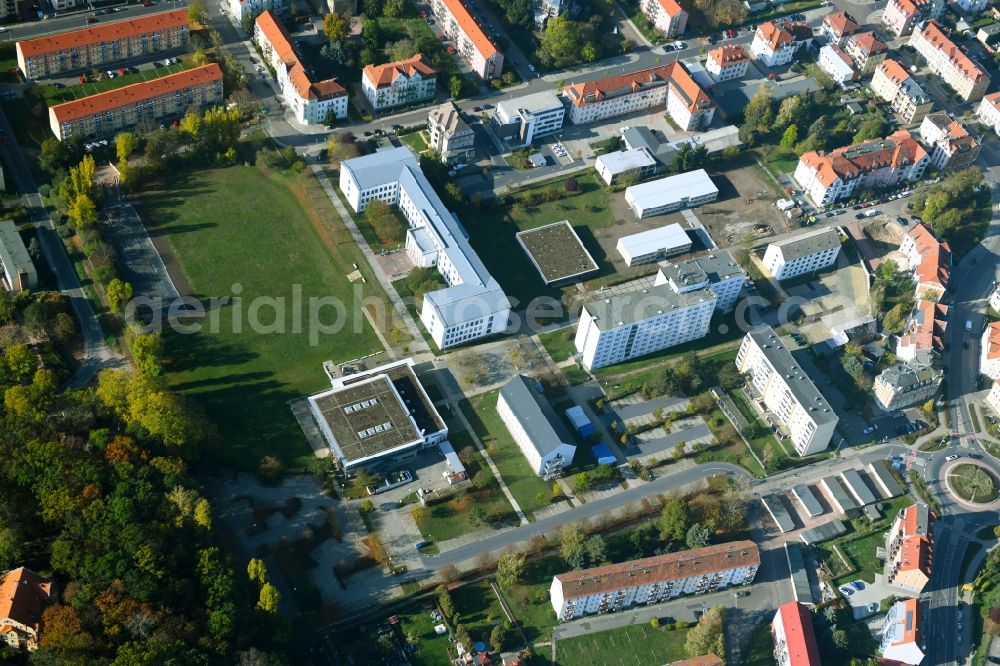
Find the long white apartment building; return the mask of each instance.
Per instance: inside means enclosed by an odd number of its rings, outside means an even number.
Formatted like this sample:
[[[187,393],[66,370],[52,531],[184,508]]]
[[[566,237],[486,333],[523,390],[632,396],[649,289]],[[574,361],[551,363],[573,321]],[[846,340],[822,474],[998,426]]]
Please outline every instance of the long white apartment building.
[[[499,284],[489,273],[469,243],[456,217],[444,205],[420,169],[416,157],[407,147],[380,150],[374,154],[345,161],[341,165],[339,185],[353,211],[360,213],[373,198],[398,207],[409,224],[406,239],[406,253],[416,267],[436,267],[448,286],[424,295],[420,318],[437,346],[444,349],[503,332],[507,327],[510,303]]]
[[[839,200],[849,198],[859,189],[869,188],[878,189],[896,186],[905,181],[913,182],[920,179],[930,162],[930,156],[908,130],[902,129],[883,139],[874,139],[828,152],[822,151],[812,151],[802,154],[793,176],[794,180],[817,206],[827,206]]]
[[[901,122],[905,124],[920,122],[933,107],[933,101],[914,77],[896,60],[886,59],[876,67],[870,85],[872,92],[889,103],[892,109]]]
[[[684,33],[688,19],[688,14],[676,0],[641,0],[640,7],[643,13],[658,31],[666,37],[676,37]]]
[[[527,376],[518,374],[506,383],[499,391],[497,406],[498,414],[535,474],[546,479],[558,477],[572,464],[576,449],[572,439],[546,399],[536,388],[536,382]]]
[[[423,55],[419,53],[407,59],[379,65],[367,65],[362,71],[362,90],[375,112],[394,107],[416,104],[421,102],[433,100],[437,79],[437,73]]]
[[[718,297],[707,285],[689,288],[684,285],[672,285],[662,271],[657,274],[653,285],[630,292],[616,294],[585,304],[581,312],[574,341],[575,347],[582,355],[582,362],[589,370],[616,364],[703,337],[707,334]]]
[[[750,58],[745,49],[739,45],[724,45],[718,48],[708,51],[705,65],[705,69],[715,82],[719,82],[743,78],[747,74]]]
[[[496,109],[491,119],[492,128],[495,134],[512,148],[518,148],[530,145],[536,138],[557,132],[562,129],[566,113],[566,107],[563,101],[556,93],[547,90],[496,103]]]
[[[567,621],[593,614],[619,611],[633,606],[654,604],[682,596],[712,592],[730,587],[747,585],[752,582],[760,565],[760,553],[757,544],[749,540],[725,543],[616,564],[559,574],[554,577],[550,589],[551,605],[560,621]]]
[[[931,72],[938,76],[947,84],[965,101],[974,102],[983,97],[990,83],[990,76],[946,36],[944,27],[935,20],[928,20],[912,34],[909,43],[926,61]]]
[[[456,48],[473,72],[485,80],[500,78],[503,68],[504,56],[483,31],[462,0],[433,0],[432,7],[434,15],[447,35],[455,41]]]
[[[771,630],[774,647],[773,655],[778,666],[821,666],[810,610],[805,604],[794,601],[781,605],[771,623]]]
[[[829,227],[809,231],[783,240],[770,243],[765,251],[762,263],[777,280],[789,279],[805,274],[825,269],[831,266],[835,263],[841,247],[840,236],[835,228]]]
[[[750,330],[744,338],[737,355],[736,366],[741,373],[748,375],[756,397],[773,414],[792,441],[796,451],[802,457],[823,451],[828,447],[839,419],[830,405],[796,361],[771,327],[761,326]]]
[[[710,124],[714,116],[715,104],[698,84],[683,63],[676,61],[662,65],[633,72],[582,83],[569,84],[564,87],[563,96],[569,101],[569,118],[575,124],[584,124],[615,117],[658,106],[665,105],[669,117],[684,131],[701,129]]]
[[[995,92],[984,96],[977,108],[976,113],[977,118],[986,125],[993,129],[996,134],[1000,135],[1000,92]]]

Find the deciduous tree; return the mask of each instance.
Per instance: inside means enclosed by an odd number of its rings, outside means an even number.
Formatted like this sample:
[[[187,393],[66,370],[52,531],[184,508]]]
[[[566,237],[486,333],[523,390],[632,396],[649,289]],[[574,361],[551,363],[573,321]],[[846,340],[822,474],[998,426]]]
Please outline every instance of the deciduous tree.
[[[519,551],[507,552],[499,558],[497,565],[496,578],[501,587],[509,588],[516,584],[520,581],[524,571],[525,563],[525,554]]]
[[[350,20],[347,16],[335,13],[329,13],[324,17],[323,24],[323,30],[328,39],[335,42],[341,42],[347,39],[350,34]]]

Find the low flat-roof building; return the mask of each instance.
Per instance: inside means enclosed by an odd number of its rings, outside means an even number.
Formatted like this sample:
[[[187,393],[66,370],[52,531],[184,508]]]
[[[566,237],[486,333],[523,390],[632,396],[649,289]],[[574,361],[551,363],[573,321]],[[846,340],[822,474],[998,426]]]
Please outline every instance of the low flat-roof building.
[[[794,520],[785,505],[783,497],[778,494],[772,494],[761,497],[761,502],[782,533],[788,532],[794,530],[796,526]]]
[[[562,99],[552,91],[547,90],[512,99],[498,102],[491,123],[494,133],[512,149],[530,145],[536,138],[557,132],[562,129],[567,109]]]
[[[657,160],[662,170],[671,165],[677,154],[677,149],[666,139],[661,140],[655,133],[646,127],[639,126],[624,128],[621,134],[622,140],[627,150],[634,150],[643,148]]]
[[[797,542],[787,541],[784,545],[786,559],[789,569],[794,599],[798,602],[812,607],[815,603],[809,573],[801,547]]]
[[[667,258],[688,252],[691,248],[692,242],[690,237],[680,224],[674,223],[656,228],[619,238],[616,248],[628,267],[657,262]]]
[[[829,476],[822,479],[820,483],[826,494],[835,513],[850,516],[858,513],[859,506],[847,490],[841,480],[838,476]]]
[[[830,227],[808,231],[783,240],[770,243],[767,247],[762,262],[771,274],[778,280],[784,280],[819,271],[829,267],[835,263],[841,247],[840,233],[834,228]]]
[[[564,469],[572,464],[576,449],[572,439],[565,430],[551,406],[538,389],[534,380],[524,375],[518,374],[500,389],[498,398],[497,411],[502,421],[521,450],[533,472],[546,479],[558,477]]]
[[[520,232],[515,235],[517,240],[547,286],[564,283],[596,271],[599,267],[567,219]]]
[[[903,490],[890,470],[889,470],[887,461],[883,460],[868,463],[867,470],[871,478],[882,494],[884,499],[890,499],[899,496],[903,494]]]
[[[805,484],[798,484],[792,488],[793,495],[799,502],[805,512],[811,517],[818,516],[826,512],[816,496],[812,487]]]
[[[310,396],[308,402],[312,415],[330,450],[345,470],[382,467],[416,456],[422,450],[447,440],[448,429],[414,373],[412,359],[404,359],[361,372],[333,379],[332,388]]]
[[[797,601],[787,603],[780,606],[772,622],[772,637],[774,645],[774,658],[777,666],[821,666],[810,610],[803,604]]]
[[[0,287],[16,293],[21,291],[37,289],[38,283],[38,274],[14,222],[10,220],[2,220],[0,224],[0,275],[3,279]]]
[[[655,174],[659,168],[659,162],[644,148],[629,150],[616,151],[599,156],[595,162],[595,169],[606,185],[613,185],[625,180],[629,182],[638,182]]]
[[[714,201],[718,198],[719,190],[703,168],[626,188],[625,201],[630,206],[637,218],[642,218],[664,214],[685,208],[692,208]]]
[[[828,522],[803,531],[799,533],[800,540],[806,545],[811,545],[823,542],[837,537],[847,533],[847,527],[840,519],[835,519]]]
[[[871,491],[863,476],[858,470],[850,469],[842,472],[840,476],[846,487],[859,506],[865,506],[876,502],[879,498]]]
[[[686,595],[705,593],[752,582],[760,565],[760,553],[757,544],[751,541],[737,541],[631,561],[561,574],[554,577],[550,589],[552,607],[560,621],[566,621],[593,614],[619,611],[635,605],[656,603]]]

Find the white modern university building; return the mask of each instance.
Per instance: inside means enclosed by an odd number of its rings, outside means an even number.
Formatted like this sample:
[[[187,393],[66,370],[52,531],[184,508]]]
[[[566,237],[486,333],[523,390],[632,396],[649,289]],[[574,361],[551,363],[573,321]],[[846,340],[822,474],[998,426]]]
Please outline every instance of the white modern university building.
[[[828,447],[839,419],[830,405],[796,361],[770,326],[760,326],[749,331],[744,338],[737,355],[736,366],[741,373],[749,375],[749,383],[755,395],[777,419],[792,441],[796,451],[801,457],[821,452]]]
[[[407,147],[380,150],[374,154],[345,161],[341,165],[339,186],[354,211],[361,213],[372,198],[397,206],[409,223],[406,239],[406,253],[416,267],[436,267],[448,286],[424,295],[420,318],[437,346],[444,349],[502,332],[507,328],[510,303],[499,284],[489,273],[471,246],[457,218],[446,208],[418,166],[417,159]]]
[[[550,596],[553,609],[560,621],[568,621],[589,615],[620,611],[636,605],[649,605],[687,595],[707,593],[734,586],[744,586],[752,582],[760,565],[760,555],[758,545],[748,540],[732,542],[556,575],[550,587]]]
[[[629,267],[657,262],[667,258],[688,252],[692,246],[692,241],[690,237],[680,224],[674,223],[621,237],[615,247]]]
[[[779,280],[790,279],[805,274],[825,269],[835,264],[841,245],[839,232],[832,228],[816,229],[787,239],[771,243],[767,247],[762,262],[772,276]]]
[[[441,444],[447,440],[448,429],[415,374],[413,359],[404,359],[351,375],[331,377],[332,388],[308,397],[309,410],[329,449],[329,454],[335,457],[345,471],[358,468],[373,468],[394,464],[417,455],[424,449]]]
[[[635,149],[615,151],[597,157],[595,164],[595,169],[605,184],[610,186],[620,182],[622,178],[630,179],[634,182],[644,179],[655,174],[659,167],[658,161],[644,147]]]
[[[512,148],[524,147],[531,144],[535,138],[554,133],[562,129],[566,111],[566,107],[558,95],[551,91],[543,91],[524,96],[499,102],[491,121],[492,128],[496,135]]]
[[[659,271],[653,286],[622,294],[617,294],[588,303],[582,308],[574,341],[576,349],[582,354],[582,362],[589,370],[616,364],[703,337],[707,334],[718,299],[706,280],[695,284],[672,284],[664,272]]]
[[[714,201],[718,198],[719,190],[703,168],[628,187],[625,194],[625,200],[639,219],[668,213],[684,208],[691,208]]]
[[[572,464],[576,449],[571,438],[534,380],[519,373],[500,389],[497,404],[497,412],[526,459],[533,472],[539,476],[548,479],[560,476],[563,470]]]

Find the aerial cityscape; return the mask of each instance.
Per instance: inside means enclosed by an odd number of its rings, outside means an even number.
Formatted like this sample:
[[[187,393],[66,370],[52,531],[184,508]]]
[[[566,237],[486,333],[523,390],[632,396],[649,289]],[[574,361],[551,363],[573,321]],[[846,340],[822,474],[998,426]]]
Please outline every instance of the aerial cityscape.
[[[980,666],[1000,661],[1000,4],[978,0],[0,0],[0,663],[17,665],[460,666]]]

